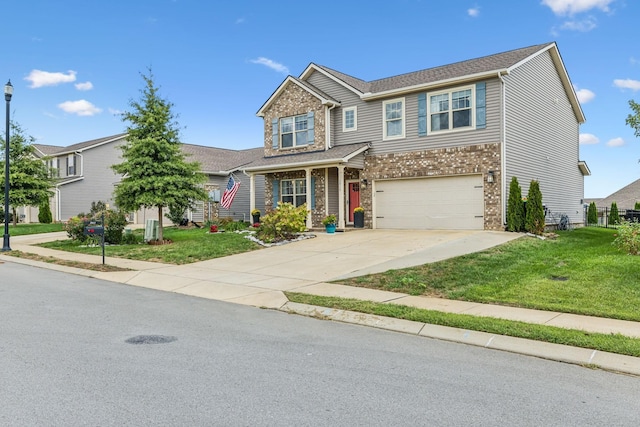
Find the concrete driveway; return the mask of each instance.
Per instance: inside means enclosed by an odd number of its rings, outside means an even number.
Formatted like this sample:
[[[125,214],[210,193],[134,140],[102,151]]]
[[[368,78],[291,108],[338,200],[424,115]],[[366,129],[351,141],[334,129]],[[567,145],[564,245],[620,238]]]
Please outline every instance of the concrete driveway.
[[[320,233],[314,238],[246,253],[181,266],[153,265],[146,264],[138,271],[103,273],[96,273],[94,277],[140,286],[208,298],[266,307],[279,307],[287,301],[281,291],[294,291],[305,292],[334,280],[418,265],[481,250],[507,242],[522,235],[514,233],[483,231],[427,231],[405,230],[364,230],[332,234]]]

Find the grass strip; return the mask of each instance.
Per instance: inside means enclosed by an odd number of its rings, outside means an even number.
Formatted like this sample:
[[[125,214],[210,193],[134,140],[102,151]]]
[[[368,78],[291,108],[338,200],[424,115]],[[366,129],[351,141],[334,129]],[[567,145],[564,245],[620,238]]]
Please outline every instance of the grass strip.
[[[44,256],[26,252],[13,250],[2,254],[5,255],[12,256],[18,258],[27,259],[59,265],[78,268],[88,270],[104,272],[131,271],[131,269],[123,268],[106,264],[98,264],[74,261],[70,260],[65,260],[49,256]]]
[[[437,325],[484,332],[578,347],[619,354],[640,357],[640,339],[628,337],[618,334],[610,334],[594,333],[578,330],[499,319],[421,309],[402,305],[378,303],[367,301],[334,297],[318,296],[300,293],[284,292],[288,299],[293,302],[395,318],[408,320]]]

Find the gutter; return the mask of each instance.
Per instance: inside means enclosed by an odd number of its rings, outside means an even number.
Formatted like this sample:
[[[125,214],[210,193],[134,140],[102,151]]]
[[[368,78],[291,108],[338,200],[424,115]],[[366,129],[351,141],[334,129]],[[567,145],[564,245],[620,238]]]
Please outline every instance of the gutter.
[[[346,164],[350,159],[363,152],[371,148],[369,144],[359,149],[342,158],[336,158],[321,160],[314,160],[291,163],[272,165],[259,166],[241,169],[242,173],[252,172],[256,173],[274,171],[278,171],[286,169],[291,169],[293,170],[315,165],[320,166],[324,166],[332,164]]]

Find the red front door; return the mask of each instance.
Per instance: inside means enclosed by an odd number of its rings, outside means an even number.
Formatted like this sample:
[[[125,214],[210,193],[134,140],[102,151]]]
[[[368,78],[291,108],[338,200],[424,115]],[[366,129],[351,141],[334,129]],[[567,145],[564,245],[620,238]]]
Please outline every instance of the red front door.
[[[354,220],[354,209],[360,205],[359,182],[349,182],[348,185],[348,195],[349,213],[348,217],[351,224]]]

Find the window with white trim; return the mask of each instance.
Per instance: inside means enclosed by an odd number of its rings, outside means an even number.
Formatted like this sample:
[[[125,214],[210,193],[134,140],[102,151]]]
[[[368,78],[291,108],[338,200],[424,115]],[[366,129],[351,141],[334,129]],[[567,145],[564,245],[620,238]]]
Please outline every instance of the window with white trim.
[[[458,88],[450,91],[433,93],[428,94],[429,98],[427,104],[428,111],[427,113],[429,122],[428,125],[429,133],[448,131],[463,130],[473,128],[474,122],[474,86]]]
[[[281,202],[285,203],[289,203],[297,207],[307,202],[306,179],[293,179],[291,180],[282,180],[280,184],[281,185],[281,189],[280,193],[281,197]]]
[[[73,154],[69,154],[67,158],[67,176],[74,176],[76,171],[75,164],[75,158]]]
[[[343,109],[343,132],[353,131],[357,130],[357,107],[355,106],[353,107],[348,107]]]
[[[307,113],[303,115],[283,118],[280,121],[280,128],[281,148],[287,148],[304,145],[308,144],[307,134],[308,124],[308,118]]]
[[[404,112],[405,98],[399,98],[397,99],[389,100],[383,102],[383,140],[396,139],[405,137],[405,127]]]

